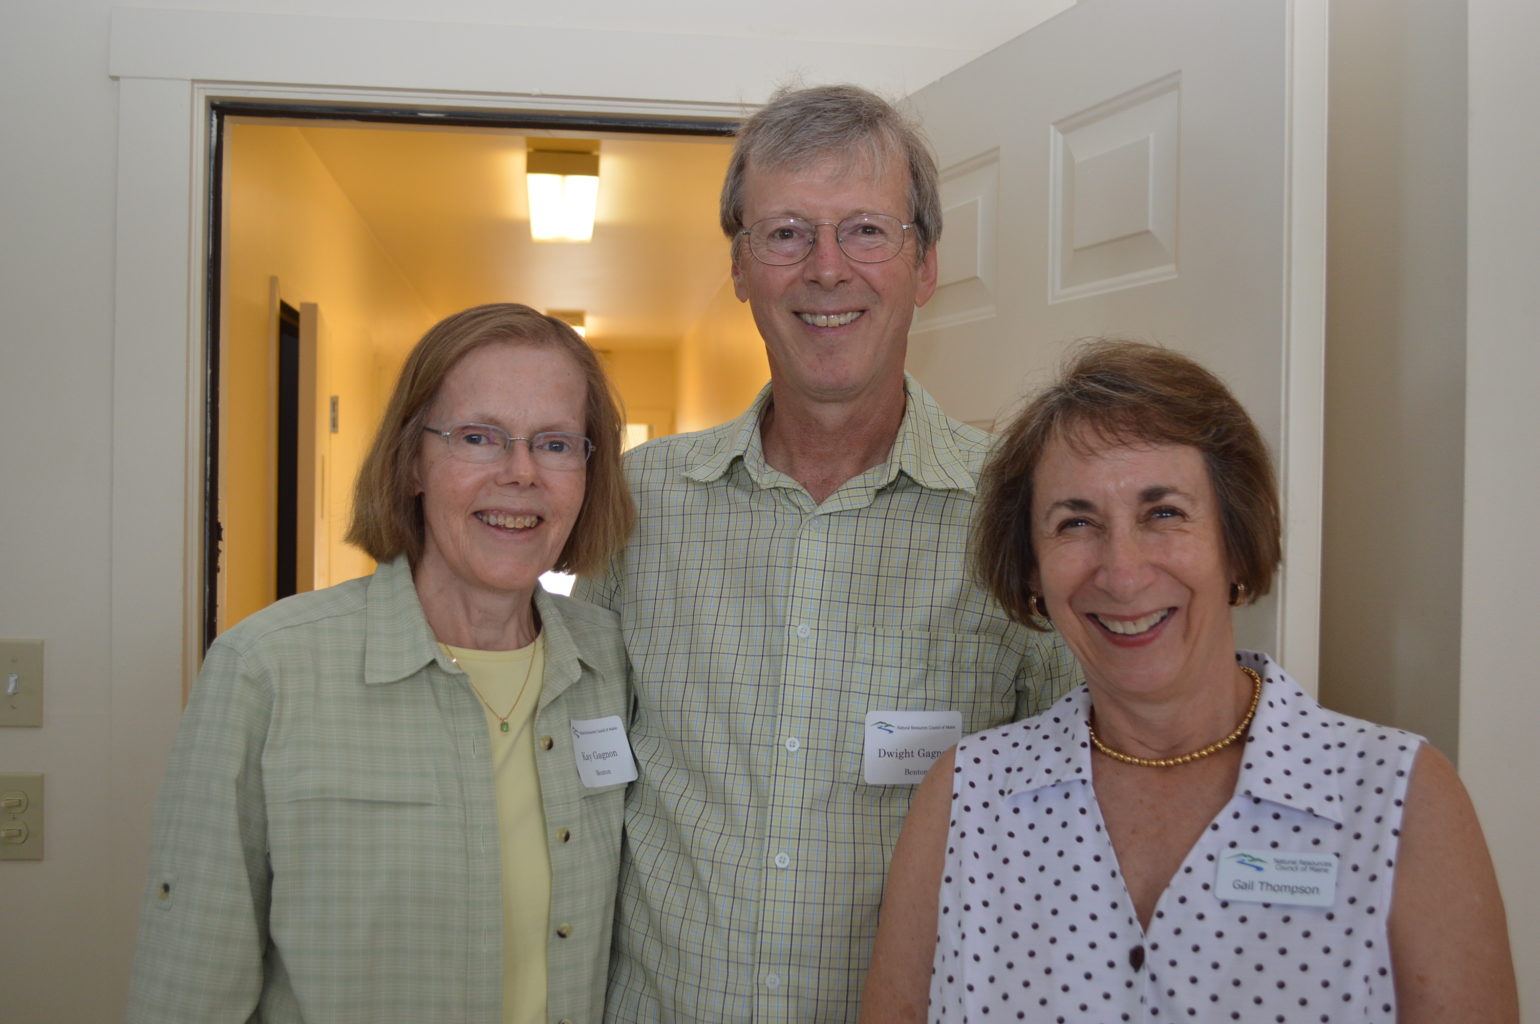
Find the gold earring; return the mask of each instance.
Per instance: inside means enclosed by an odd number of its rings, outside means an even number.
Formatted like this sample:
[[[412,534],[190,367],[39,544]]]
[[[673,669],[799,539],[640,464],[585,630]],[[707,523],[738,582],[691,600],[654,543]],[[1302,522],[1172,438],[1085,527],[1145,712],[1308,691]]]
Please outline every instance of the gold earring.
[[[1039,595],[1029,591],[1029,613],[1034,616],[1048,622],[1052,621],[1045,608]]]
[[[1228,604],[1232,607],[1238,606],[1244,602],[1247,591],[1246,585],[1242,582],[1236,582],[1231,584],[1229,600]]]

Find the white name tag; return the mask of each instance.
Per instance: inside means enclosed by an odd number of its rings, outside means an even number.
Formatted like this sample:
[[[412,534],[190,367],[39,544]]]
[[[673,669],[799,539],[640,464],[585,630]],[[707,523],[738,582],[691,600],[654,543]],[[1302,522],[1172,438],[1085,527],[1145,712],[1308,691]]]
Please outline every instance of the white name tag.
[[[1215,893],[1218,899],[1288,905],[1327,907],[1334,905],[1338,866],[1338,855],[1330,854],[1243,850],[1230,850],[1220,856]]]
[[[937,757],[962,739],[962,720],[960,710],[942,711],[904,711],[870,712],[866,715],[864,730],[864,779],[872,785],[919,784]]]
[[[574,753],[577,767],[583,786],[590,788],[599,788],[636,780],[638,772],[620,716],[608,716],[603,718],[588,720],[571,720]]]

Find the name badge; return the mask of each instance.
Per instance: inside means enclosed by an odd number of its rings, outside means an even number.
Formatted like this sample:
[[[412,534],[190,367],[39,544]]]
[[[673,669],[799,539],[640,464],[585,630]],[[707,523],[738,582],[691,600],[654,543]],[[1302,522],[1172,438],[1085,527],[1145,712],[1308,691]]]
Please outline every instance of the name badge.
[[[1266,851],[1230,850],[1220,856],[1215,893],[1218,898],[1226,900],[1302,906],[1327,907],[1334,905],[1338,868],[1337,854],[1327,854]]]
[[[636,780],[638,773],[621,718],[613,716],[588,720],[571,719],[574,755],[582,784],[588,788],[600,788]]]
[[[941,711],[903,711],[869,712],[865,719],[864,752],[864,779],[869,785],[914,785],[920,783],[935,760],[962,739],[962,718],[959,710]]]

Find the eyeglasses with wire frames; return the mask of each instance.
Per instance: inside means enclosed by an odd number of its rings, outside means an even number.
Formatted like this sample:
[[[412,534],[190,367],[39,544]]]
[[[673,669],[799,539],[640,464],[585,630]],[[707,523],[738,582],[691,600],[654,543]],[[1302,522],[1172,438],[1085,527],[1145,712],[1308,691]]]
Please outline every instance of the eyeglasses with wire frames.
[[[482,464],[495,462],[505,457],[514,442],[524,442],[536,464],[551,470],[581,470],[597,448],[590,439],[580,434],[558,431],[544,431],[529,437],[514,436],[494,425],[475,423],[460,423],[441,429],[424,426],[424,431],[442,438],[453,456],[464,462]]]
[[[746,236],[750,252],[759,262],[774,266],[795,265],[805,260],[816,244],[818,228],[824,225],[833,226],[836,245],[850,260],[863,263],[879,263],[894,259],[904,247],[907,233],[914,225],[884,214],[861,213],[837,222],[827,220],[812,222],[797,217],[777,217],[760,220],[739,232],[739,236]]]

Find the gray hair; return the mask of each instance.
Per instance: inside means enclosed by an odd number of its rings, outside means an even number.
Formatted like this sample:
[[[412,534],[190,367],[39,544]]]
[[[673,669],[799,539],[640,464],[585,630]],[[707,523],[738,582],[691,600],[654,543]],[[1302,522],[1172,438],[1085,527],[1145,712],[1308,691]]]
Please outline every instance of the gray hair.
[[[725,235],[734,241],[743,228],[744,182],[749,167],[798,169],[834,152],[862,147],[875,165],[896,155],[902,157],[908,169],[909,216],[916,234],[917,263],[939,239],[942,223],[936,162],[915,120],[878,95],[855,85],[830,85],[799,89],[783,87],[741,126],[722,190],[719,219]]]

